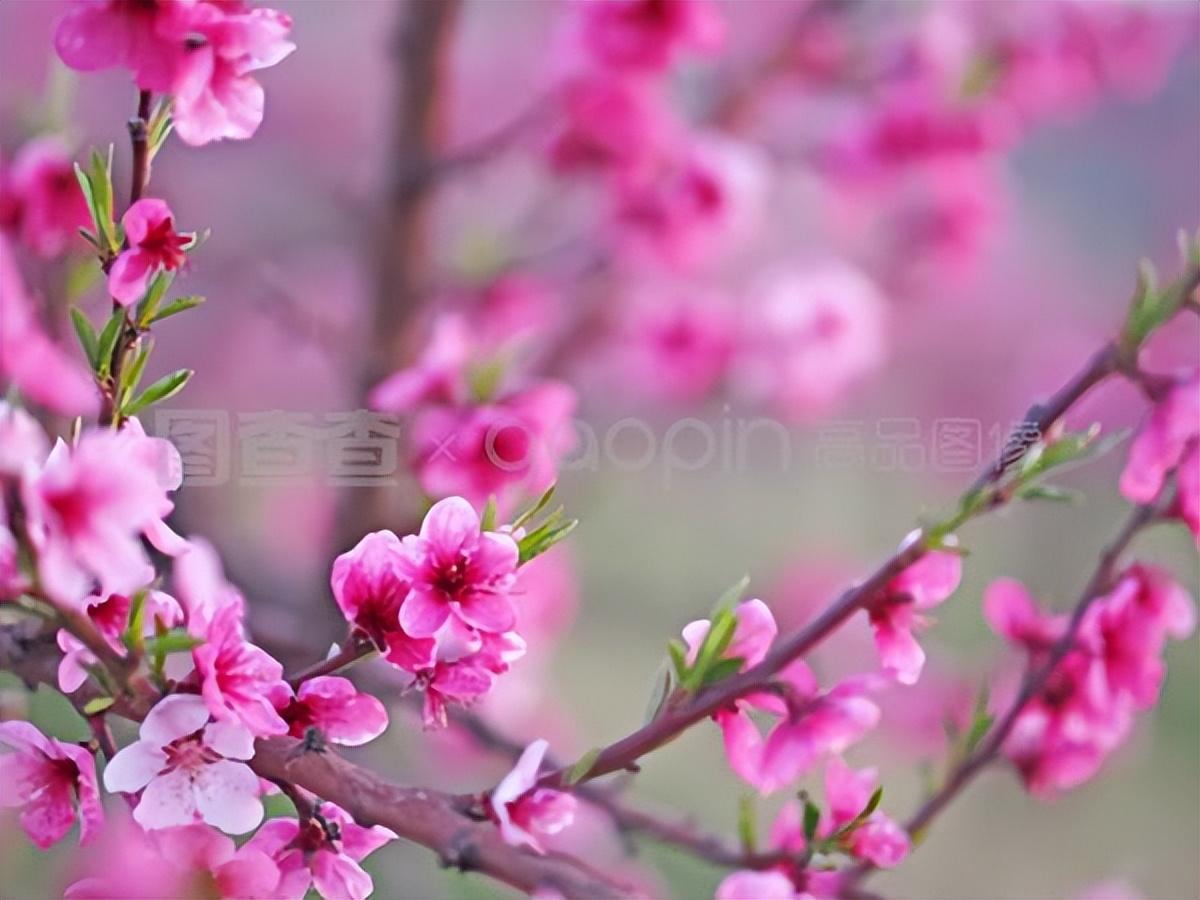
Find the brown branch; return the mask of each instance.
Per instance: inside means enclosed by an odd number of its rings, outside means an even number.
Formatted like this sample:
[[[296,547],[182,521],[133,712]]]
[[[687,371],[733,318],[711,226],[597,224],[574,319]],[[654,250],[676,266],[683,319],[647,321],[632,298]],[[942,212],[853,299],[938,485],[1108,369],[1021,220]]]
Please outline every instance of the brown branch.
[[[371,329],[359,372],[359,391],[361,396],[404,361],[406,331],[417,309],[428,264],[425,235],[427,214],[437,180],[431,176],[440,140],[440,120],[449,44],[460,7],[459,0],[415,1],[405,4],[396,42],[397,95],[391,117],[393,126],[389,158],[393,167],[385,193],[386,203],[375,246],[376,282]],[[397,490],[385,484],[343,493],[335,533],[335,549],[338,553],[352,545],[366,532],[395,526]]]
[[[306,750],[303,741],[288,737],[260,739],[250,766],[263,778],[296,786],[343,808],[362,825],[385,825],[402,837],[433,850],[445,866],[483,873],[527,892],[546,887],[572,898],[599,898],[632,896],[635,890],[565,854],[540,855],[505,844],[494,824],[472,820],[457,797],[435,791],[397,786],[327,750]],[[31,689],[40,684],[55,686],[60,652],[54,639],[54,631],[33,620],[0,626],[0,668],[19,676]],[[111,710],[137,721],[148,711],[144,705],[118,701]],[[84,701],[95,693],[86,686],[75,697]]]
[[[128,129],[130,133],[132,156],[132,171],[129,202],[131,206],[142,198],[149,179],[149,159],[148,124],[151,113],[152,93],[144,90],[139,92],[137,113],[128,121]]]
[[[361,633],[356,631],[351,633],[337,653],[307,667],[288,679],[289,683],[293,689],[297,689],[301,684],[309,679],[334,673],[366,657],[375,651],[373,643]]]
[[[1106,548],[1074,608],[1067,628],[1040,666],[1031,665],[1014,700],[977,749],[955,767],[939,790],[929,797],[905,825],[907,832],[914,836],[922,835],[936,816],[958,796],[979,773],[995,760],[1024,709],[1043,689],[1054,672],[1073,647],[1084,617],[1091,605],[1113,587],[1120,559],[1138,533],[1160,518],[1160,509],[1156,504],[1136,507],[1118,534]],[[850,884],[875,870],[870,864],[864,863],[849,872]]]
[[[759,665],[719,683],[683,702],[667,708],[658,718],[602,750],[584,777],[587,781],[615,771],[635,769],[639,758],[671,741],[687,728],[727,706],[741,696],[763,687],[786,665],[802,657],[855,613],[867,607],[887,583],[927,553],[921,538],[911,541],[881,565],[869,578],[846,591],[807,626],[778,645]],[[1086,365],[1048,400],[1032,407],[996,461],[983,471],[975,483],[975,487],[986,486],[999,480],[1008,469],[1028,447],[1026,432],[1042,436],[1077,402],[1095,386],[1116,372],[1116,351],[1114,345],[1108,345],[1090,359]],[[550,785],[562,784],[568,770],[561,768],[544,777],[543,783]],[[990,510],[1002,505],[1007,499],[1002,498]]]

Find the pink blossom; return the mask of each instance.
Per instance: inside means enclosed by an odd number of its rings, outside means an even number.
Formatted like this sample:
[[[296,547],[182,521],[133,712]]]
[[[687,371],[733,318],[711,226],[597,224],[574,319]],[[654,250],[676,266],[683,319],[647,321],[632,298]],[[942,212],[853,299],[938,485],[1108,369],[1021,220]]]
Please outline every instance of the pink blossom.
[[[373,388],[368,399],[370,408],[394,412],[407,413],[429,403],[457,403],[466,399],[467,388],[463,374],[473,349],[467,330],[467,323],[463,316],[454,314],[437,317],[422,355],[413,366],[398,371]]]
[[[24,481],[23,494],[30,534],[38,554],[39,570],[47,591],[65,603],[78,603],[89,591],[93,578],[98,579],[103,593],[130,594],[151,581],[154,573],[140,542],[141,534],[154,539],[170,534],[161,521],[172,506],[167,494],[177,483],[174,477],[166,481],[164,474],[181,470],[177,451],[167,441],[147,437],[137,425],[118,432],[105,429],[86,430],[73,448],[59,441],[40,472]]]
[[[913,631],[927,627],[928,620],[917,614],[943,602],[958,588],[962,570],[960,557],[952,552],[935,551],[926,554],[893,579],[870,610],[870,620],[883,669],[902,684],[913,685],[918,680],[924,663],[925,654],[913,636]]]
[[[663,159],[655,170],[624,179],[616,196],[615,226],[619,243],[627,244],[631,254],[676,270],[687,271],[713,266],[751,236],[760,223],[765,196],[767,164],[755,148],[725,137],[707,135],[687,142],[685,151]]]
[[[318,810],[319,818],[312,818],[302,823],[292,818],[277,818],[267,821],[242,849],[264,853],[275,862],[281,875],[276,898],[301,900],[313,886],[322,897],[361,900],[371,894],[374,886],[371,877],[358,865],[366,856],[398,836],[383,826],[361,827],[342,809],[331,803],[322,803]]]
[[[0,400],[0,476],[18,476],[33,471],[40,467],[47,457],[50,447],[48,438],[41,426],[26,410]]]
[[[108,275],[108,286],[111,296],[125,306],[137,302],[146,292],[152,279],[160,268],[171,272],[182,266],[186,260],[184,249],[191,237],[176,232],[172,213],[165,201],[146,197],[136,202],[125,213],[122,220],[128,247],[118,255]]]
[[[0,754],[0,806],[21,807],[20,822],[29,837],[43,851],[66,835],[78,815],[80,822],[80,842],[85,843],[92,839],[102,824],[103,816],[93,757],[87,750],[77,745],[46,737],[33,725],[22,720],[0,722],[0,744],[12,752]]]
[[[880,710],[869,695],[878,688],[878,680],[869,676],[855,676],[822,693],[812,672],[802,660],[797,660],[783,669],[776,678],[785,689],[782,697],[775,693],[750,694],[736,701],[734,705],[717,713],[714,718],[722,731],[725,750],[731,769],[740,777],[766,795],[784,787],[810,770],[824,755],[840,753],[859,740],[879,722]],[[749,714],[755,709],[777,718],[765,737]]]
[[[569,421],[576,402],[574,390],[557,381],[534,382],[493,402],[463,406],[427,408],[414,419],[412,429],[413,464],[424,492],[435,497],[460,496],[480,507],[493,494],[505,502],[515,490],[530,494],[541,493],[556,481],[558,462],[573,447],[574,437]]]
[[[742,659],[741,671],[754,666],[764,659],[777,633],[777,626],[771,611],[761,600],[752,599],[740,603],[733,609],[736,622],[733,636],[722,656],[726,659]],[[683,630],[682,635],[688,648],[688,663],[693,663],[711,627],[710,620],[698,620],[687,624]]]
[[[513,846],[527,846],[539,853],[546,852],[541,839],[556,834],[570,825],[574,818],[576,802],[573,795],[537,786],[538,773],[549,744],[540,738],[528,745],[513,768],[492,791],[488,798],[489,813],[497,823],[504,841]]]
[[[884,353],[885,302],[868,278],[843,263],[831,262],[807,268],[777,270],[764,278],[754,299],[735,378],[742,392],[753,400],[770,403],[793,415],[806,416],[826,409],[857,381],[878,366]]]
[[[65,415],[93,415],[99,410],[100,396],[90,374],[81,363],[69,356],[50,339],[35,317],[35,305],[20,277],[13,252],[6,238],[0,234],[0,376],[6,378],[29,398]]]
[[[1180,485],[1179,504],[1183,518],[1200,541],[1200,499],[1198,495],[1196,469],[1199,464],[1197,450],[1200,445],[1200,369],[1181,378],[1155,406],[1131,446],[1128,461],[1121,475],[1120,488],[1125,497],[1136,503],[1150,503],[1158,497],[1168,474],[1178,468]]]
[[[1164,570],[1136,563],[1123,571],[1113,590],[1092,602],[1080,623],[1074,643],[1036,696],[1022,709],[1004,746],[1005,755],[1016,765],[1030,791],[1044,797],[1091,779],[1109,754],[1125,740],[1131,729],[1135,710],[1149,708],[1157,698],[1163,674],[1162,654],[1166,637],[1185,638],[1195,626],[1195,610],[1191,599]],[[985,615],[995,631],[1024,648],[1034,666],[1039,664],[1066,632],[1067,620],[1062,616],[1043,616],[1020,583],[1001,579],[985,591]]]
[[[322,676],[306,680],[294,693],[285,682],[279,682],[271,691],[271,698],[279,714],[288,727],[288,733],[295,737],[303,737],[310,727],[318,729],[327,740],[347,746],[359,746],[376,738],[387,728],[388,716],[383,704],[376,697],[358,692],[350,680],[335,676]]]
[[[677,127],[657,85],[646,78],[616,77],[602,70],[571,73],[558,88],[561,116],[549,143],[549,159],[557,169],[564,171],[586,169],[626,171],[639,171],[665,151]]]
[[[105,787],[112,792],[141,793],[133,818],[147,830],[190,824],[201,820],[230,834],[243,834],[258,825],[263,815],[257,775],[244,763],[254,755],[253,734],[236,720],[213,721],[204,699],[192,694],[173,694],[162,699],[149,713],[139,729],[140,739],[116,753],[103,774]]]
[[[423,690],[425,695],[422,713],[423,726],[428,729],[444,728],[447,724],[447,707],[451,704],[466,706],[475,702],[491,690],[495,676],[505,673],[512,663],[524,656],[526,649],[525,641],[514,632],[500,634],[475,632],[468,629],[456,632],[454,619],[449,619],[438,637],[438,660],[431,665],[411,669],[405,677],[406,687]]]
[[[263,88],[249,73],[278,64],[296,48],[286,37],[291,27],[291,17],[272,9],[259,8],[247,11],[225,12],[210,4],[201,4],[190,14],[182,58],[173,83],[175,129],[183,141],[192,145],[201,145],[224,138],[245,139],[253,135],[263,119],[265,98]]]
[[[790,878],[783,872],[776,870],[759,871],[749,870],[739,870],[725,877],[718,886],[715,893],[715,900],[795,900],[811,896],[799,893]]]
[[[616,68],[659,70],[668,66],[681,50],[710,53],[720,48],[725,35],[725,24],[714,5],[706,0],[614,0],[610,2],[583,1],[576,4],[577,28],[582,47],[598,62]]]
[[[55,48],[67,67],[82,71],[94,71],[121,66],[131,70],[140,89],[171,93],[180,61],[193,0],[155,0],[133,3],[122,0],[77,0],[58,23],[54,38]]]
[[[228,900],[274,900],[279,897],[280,871],[272,859],[258,849],[247,846],[238,849],[231,838],[201,823],[144,831],[136,825],[119,821],[116,827],[110,826],[105,855],[87,868],[95,873],[71,883],[63,895],[71,900],[126,898],[157,898],[201,895]],[[137,865],[112,865],[114,859],[136,861]]]
[[[419,535],[405,539],[405,555],[400,567],[411,583],[410,591],[400,610],[400,624],[405,632],[415,637],[432,637],[452,615],[468,626],[487,632],[500,633],[512,630],[516,620],[514,607],[509,595],[515,576],[518,560],[518,548],[511,535],[494,532],[482,532],[479,516],[468,502],[457,496],[436,503],[425,516]]]
[[[714,390],[726,374],[734,352],[736,326],[732,307],[724,297],[691,287],[655,291],[631,311],[624,350],[617,362],[636,391],[685,402],[701,401]]]
[[[189,633],[197,637],[205,637],[210,624],[220,609],[231,606],[244,610],[244,599],[238,590],[225,579],[217,552],[208,542],[201,538],[193,537],[186,542],[186,549],[176,557],[173,571],[175,592],[185,612],[186,623]]]
[[[281,664],[266,652],[245,639],[242,626],[242,607],[232,604],[218,610],[207,629],[205,642],[194,648],[192,654],[196,669],[201,681],[203,699],[215,720],[237,723],[257,737],[287,733],[288,725],[279,715],[269,699],[271,692],[286,687]]]
[[[386,530],[365,535],[356,546],[336,559],[332,568],[331,587],[339,609],[357,631],[369,637],[380,650],[385,651],[389,661],[410,672],[432,666],[438,642],[432,637],[414,638],[400,627],[400,609],[410,590],[409,578],[405,570],[405,550],[395,534]]]
[[[831,819],[819,823],[818,832],[823,837],[834,833],[854,820],[867,806],[875,789],[877,775],[875,769],[851,770],[839,756],[832,756],[826,766],[825,791]],[[910,849],[910,841],[905,831],[879,810],[875,810],[858,826],[842,839],[847,851],[882,868],[893,868],[906,857]]]
[[[118,594],[110,594],[106,596],[94,595],[85,599],[84,604],[86,615],[109,646],[120,656],[126,653],[122,638],[128,626],[132,602],[130,597]],[[81,642],[65,629],[59,629],[56,641],[63,655],[58,668],[58,687],[65,693],[75,692],[88,678],[87,668],[97,663],[96,657]],[[160,628],[168,629],[182,622],[183,614],[177,602],[168,595],[159,591],[148,591],[144,599],[144,636],[151,636]]]
[[[3,196],[4,213],[0,220],[0,228],[19,236],[21,242],[41,257],[54,257],[64,252],[78,239],[78,228],[90,225],[91,220],[86,201],[74,172],[71,156],[57,137],[45,136],[28,142],[18,150],[8,173],[0,173],[0,192]]]

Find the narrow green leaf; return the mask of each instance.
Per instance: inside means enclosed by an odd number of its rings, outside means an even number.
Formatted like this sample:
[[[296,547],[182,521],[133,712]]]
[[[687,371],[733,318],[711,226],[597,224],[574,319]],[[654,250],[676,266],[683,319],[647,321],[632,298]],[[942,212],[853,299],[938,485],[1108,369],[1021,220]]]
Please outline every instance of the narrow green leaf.
[[[85,703],[82,709],[85,716],[94,716],[100,714],[114,705],[115,701],[113,697],[104,696],[94,698]]]
[[[603,747],[594,747],[583,755],[570,769],[564,779],[565,784],[569,786],[576,784],[586,777],[594,766],[602,751]]]
[[[803,805],[803,831],[807,842],[811,844],[816,835],[820,817],[820,810],[805,794],[802,797]]]
[[[549,503],[553,497],[556,490],[557,484],[555,483],[550,486],[529,509],[518,516],[512,523],[512,527],[514,530],[522,526],[543,510]]]
[[[648,724],[658,718],[658,717],[671,695],[675,682],[670,665],[663,663],[659,668],[655,675],[654,681],[643,719],[643,725]]]
[[[104,233],[100,225],[100,218],[94,189],[90,177],[78,163],[74,163],[73,167],[75,175],[85,199],[93,224],[101,238],[104,238]]]
[[[696,656],[696,660],[689,673],[684,685],[687,690],[694,691],[702,686],[710,669],[720,659],[732,640],[737,623],[736,616],[727,608],[722,608],[714,615],[707,633]]]
[[[97,360],[96,371],[102,375],[108,374],[114,349],[124,324],[124,309],[118,308],[112,314],[102,330],[97,341]]]
[[[1021,488],[1014,494],[1017,498],[1028,500],[1042,500],[1061,503],[1078,504],[1085,498],[1081,491],[1053,485],[1032,484]]]
[[[750,575],[744,575],[741,579],[722,593],[715,605],[714,610],[718,610],[732,608],[742,597],[750,582]]]
[[[122,372],[120,390],[124,399],[130,396],[137,388],[144,370],[152,348],[152,342],[147,338],[143,338],[144,342],[138,351],[132,363]]]
[[[708,668],[701,680],[701,687],[707,687],[735,674],[740,671],[745,661],[740,657],[729,657],[718,660]]]
[[[738,832],[740,845],[744,853],[752,854],[756,852],[757,844],[757,822],[754,796],[749,794],[744,794],[739,798],[738,815]]]
[[[128,415],[133,415],[151,405],[168,399],[181,391],[193,374],[193,370],[180,369],[161,378],[152,384],[135,399],[124,411]]]
[[[541,529],[519,543],[519,564],[522,565],[546,551],[565,538],[580,524],[576,518],[563,524],[555,526],[544,533]]]
[[[489,495],[488,499],[485,505],[480,526],[482,531],[494,531],[496,526],[497,508],[497,504],[495,495]]]
[[[672,639],[667,643],[668,653],[677,679],[681,684],[686,680],[689,667],[686,660],[687,654],[687,648],[683,643],[676,639]]]
[[[97,368],[98,347],[96,334],[92,325],[86,315],[79,308],[72,306],[70,310],[71,320],[82,349],[89,364],[93,371]]]
[[[205,298],[197,295],[187,295],[175,299],[160,310],[147,324],[153,324],[180,313],[198,306],[205,302]]]
[[[146,652],[158,656],[165,656],[175,652],[188,651],[203,644],[205,640],[188,633],[183,629],[173,629],[146,639],[144,645]]]
[[[157,273],[151,282],[146,294],[137,306],[136,319],[141,327],[145,327],[154,320],[162,299],[173,282],[175,275],[174,271],[163,269]]]
[[[140,589],[131,599],[131,604],[128,621],[122,639],[124,644],[131,652],[138,653],[142,651],[144,644],[144,634],[146,602],[148,591]]]

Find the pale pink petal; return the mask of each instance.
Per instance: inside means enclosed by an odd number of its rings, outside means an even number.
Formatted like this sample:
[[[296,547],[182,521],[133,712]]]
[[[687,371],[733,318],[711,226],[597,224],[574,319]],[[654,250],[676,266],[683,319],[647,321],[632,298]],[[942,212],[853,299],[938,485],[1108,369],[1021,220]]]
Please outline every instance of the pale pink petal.
[[[202,768],[195,778],[194,786],[196,807],[206,822],[230,834],[242,834],[252,830],[262,821],[263,809],[259,796],[257,775],[243,763],[226,760],[220,760]]]
[[[314,885],[319,893],[326,898],[345,898],[345,900],[362,900],[371,894],[373,887],[372,879],[357,863],[348,857],[323,849],[314,854],[310,863],[312,871]]]
[[[106,767],[103,774],[103,782],[106,789],[111,792],[133,793],[143,788],[167,766],[167,756],[154,741],[139,740],[118,751]]]
[[[237,720],[223,720],[210,723],[204,730],[203,743],[222,756],[233,759],[248,760],[254,756],[254,735],[247,727]]]
[[[195,795],[190,777],[182,770],[177,769],[156,777],[147,784],[134,811],[134,818],[137,823],[149,830],[190,824],[196,820],[197,811]],[[107,786],[107,771],[105,780]]]
[[[795,887],[785,874],[775,871],[754,871],[747,870],[735,872],[728,876],[717,886],[714,900],[790,900],[798,896]]]
[[[161,747],[181,738],[199,731],[208,721],[210,717],[209,710],[201,696],[193,694],[172,694],[159,701],[147,715],[141,726],[139,733],[143,739]]]
[[[874,638],[884,670],[902,684],[913,685],[918,681],[925,659],[925,655],[920,645],[909,630],[888,619],[876,619],[873,623]]]
[[[493,790],[491,797],[493,805],[500,806],[510,803],[535,786],[542,760],[548,748],[548,742],[542,738],[529,743],[512,769]]]

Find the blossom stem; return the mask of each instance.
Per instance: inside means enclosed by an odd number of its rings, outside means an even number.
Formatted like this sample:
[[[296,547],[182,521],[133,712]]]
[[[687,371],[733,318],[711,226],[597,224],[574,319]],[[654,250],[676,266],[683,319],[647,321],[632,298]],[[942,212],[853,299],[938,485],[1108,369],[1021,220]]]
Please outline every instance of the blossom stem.
[[[338,652],[302,670],[287,680],[294,690],[306,681],[319,676],[329,675],[371,655],[376,651],[374,645],[369,639],[357,632],[352,632]]]
[[[129,202],[131,206],[142,197],[149,180],[149,157],[148,124],[151,113],[152,95],[150,91],[143,90],[139,92],[137,112],[128,124],[131,139],[132,157],[132,171]]]

